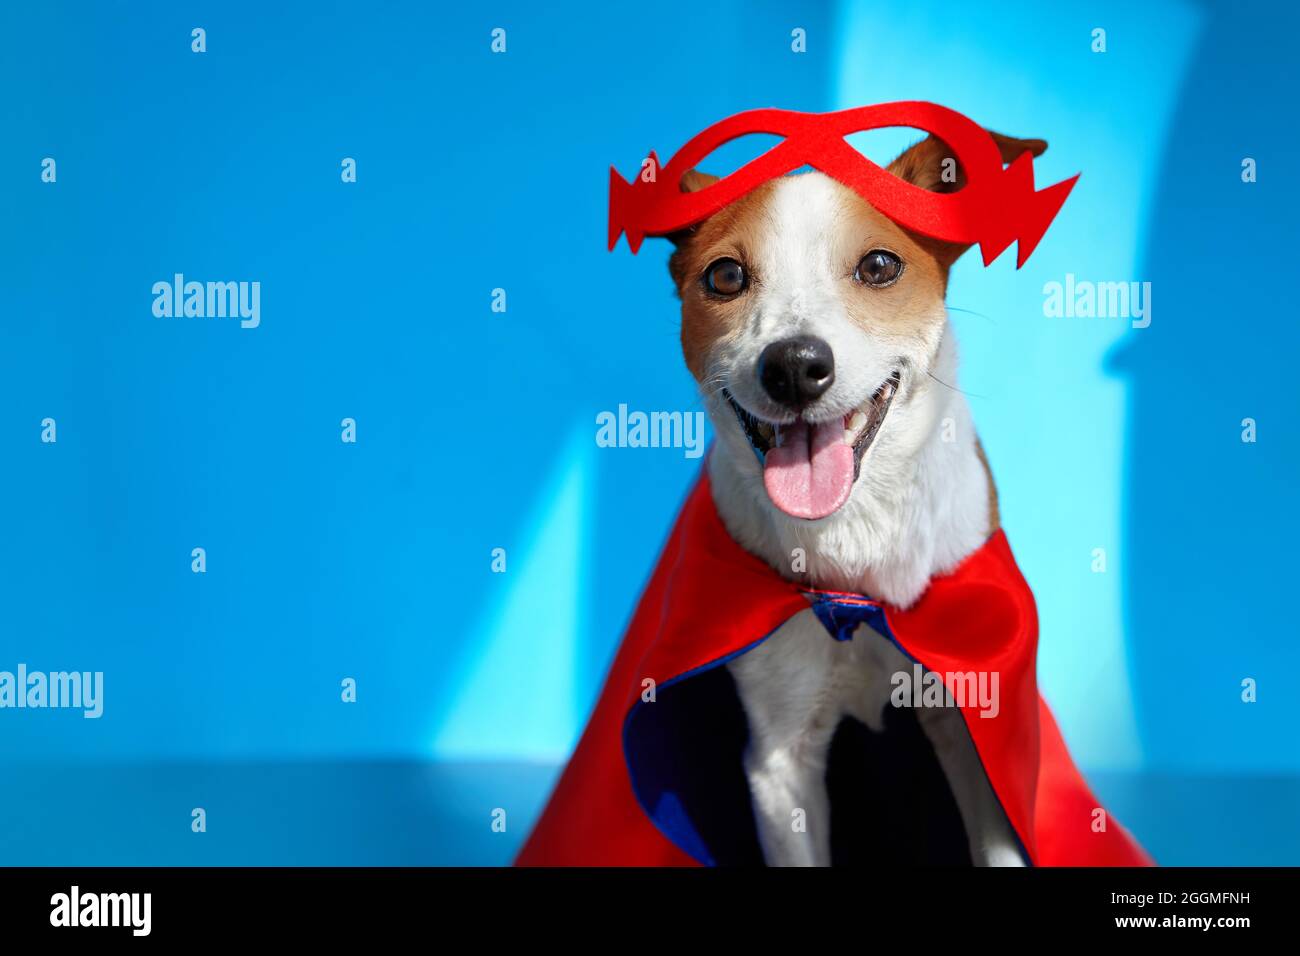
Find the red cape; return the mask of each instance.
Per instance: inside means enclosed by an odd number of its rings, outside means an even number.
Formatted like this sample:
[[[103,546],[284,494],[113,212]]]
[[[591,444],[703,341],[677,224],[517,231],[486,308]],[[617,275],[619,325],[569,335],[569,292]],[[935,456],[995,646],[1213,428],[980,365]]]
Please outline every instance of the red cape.
[[[1037,615],[1032,593],[1019,571],[1004,533],[999,531],[950,574],[933,579],[920,601],[905,611],[861,596],[810,590],[786,579],[733,541],[718,516],[705,475],[690,494],[626,634],[584,734],[517,862],[521,865],[668,865],[761,863],[741,764],[745,739],[744,716],[723,662],[756,646],[796,613],[812,607],[835,639],[877,639],[864,631],[853,637],[855,627],[864,621],[931,672],[999,672],[1000,712],[984,719],[975,700],[961,714],[992,786],[1031,863],[1039,865],[1146,865],[1152,860],[1118,822],[1105,815],[1074,764],[1036,684]],[[649,678],[655,682],[653,702],[641,700]],[[834,849],[837,862],[848,855],[843,846]]]

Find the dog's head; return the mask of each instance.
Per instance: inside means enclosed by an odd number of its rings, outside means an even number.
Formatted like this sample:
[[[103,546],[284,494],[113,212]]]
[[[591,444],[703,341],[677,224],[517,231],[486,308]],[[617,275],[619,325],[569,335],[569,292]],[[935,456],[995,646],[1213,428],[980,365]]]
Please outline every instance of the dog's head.
[[[702,387],[719,437],[718,453],[749,459],[741,467],[760,472],[771,505],[786,515],[811,521],[834,514],[851,498],[863,470],[903,462],[914,456],[935,425],[934,383],[946,326],[945,293],[949,267],[967,247],[935,240],[902,229],[849,188],[818,172],[773,179],[698,225],[672,237],[677,246],[669,265],[682,302],[682,342],[687,365]],[[941,192],[958,190],[966,179],[943,142],[931,136],[905,151],[888,169],[919,187]],[[1027,150],[1037,157],[1047,146],[1041,140],[1018,140],[994,134],[1006,163]],[[716,180],[693,170],[682,179],[683,191],[699,190]]]

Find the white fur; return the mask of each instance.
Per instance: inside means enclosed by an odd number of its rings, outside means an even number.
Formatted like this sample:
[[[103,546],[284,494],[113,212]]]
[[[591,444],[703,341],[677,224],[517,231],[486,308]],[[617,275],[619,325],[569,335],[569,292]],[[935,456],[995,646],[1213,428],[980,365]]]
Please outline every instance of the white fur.
[[[751,412],[774,421],[792,420],[763,394],[753,370],[766,344],[801,332],[822,337],[834,350],[836,375],[832,388],[805,415],[811,421],[831,420],[864,403],[896,367],[904,371],[898,394],[862,464],[861,475],[844,507],[824,519],[808,521],[784,515],[767,498],[760,466],[726,400],[715,390],[705,398],[719,438],[708,462],[714,497],[724,524],[739,543],[785,575],[819,588],[864,593],[905,608],[920,597],[932,576],[949,571],[984,542],[990,533],[988,476],[980,460],[969,408],[956,386],[956,350],[946,316],[935,316],[931,334],[887,335],[865,329],[849,317],[841,300],[844,277],[836,272],[831,225],[843,214],[843,197],[823,175],[814,173],[782,179],[770,199],[770,241],[754,252],[763,281],[751,289],[745,324],[708,357],[708,381],[722,383]],[[850,642],[835,642],[810,611],[798,614],[759,647],[729,664],[751,729],[746,768],[765,857],[773,865],[827,865],[830,861],[829,811],[824,778],[829,742],[842,716],[854,716],[876,730],[889,697],[891,675],[910,666],[892,644],[864,625]],[[950,782],[969,835],[973,860],[983,864],[1021,864],[1017,843],[983,773],[958,710],[923,708],[916,711]],[[795,548],[806,557],[806,573],[793,572]],[[807,832],[792,827],[792,814],[803,810]]]

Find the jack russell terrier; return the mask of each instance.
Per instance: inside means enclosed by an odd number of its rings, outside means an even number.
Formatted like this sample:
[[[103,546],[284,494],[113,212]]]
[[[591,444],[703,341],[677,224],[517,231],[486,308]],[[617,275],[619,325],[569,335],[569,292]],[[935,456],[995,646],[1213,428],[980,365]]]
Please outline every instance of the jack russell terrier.
[[[855,189],[821,172],[768,176],[756,187],[691,196],[720,181],[691,169],[665,178],[656,210],[698,197],[702,214],[659,230],[676,244],[669,266],[681,300],[681,346],[717,435],[703,476],[686,503],[621,645],[588,726],[518,861],[523,865],[829,864],[882,858],[986,865],[1147,863],[1149,857],[1097,802],[1076,768],[1036,684],[1037,619],[1034,602],[999,525],[996,489],[957,378],[957,353],[944,302],[949,269],[969,243],[938,240],[903,227]],[[992,134],[933,104],[892,104],[836,114],[745,113],[719,126],[848,123],[898,124],[902,111],[949,125],[984,161],[972,171],[988,181],[1001,175],[1037,205],[1032,230],[1019,232],[1022,262],[1065,198],[1069,183],[1035,193],[1030,162],[1047,144]],[[931,136],[865,177],[917,208],[967,184],[941,139]],[[1004,249],[1015,217],[979,190],[970,194]],[[631,192],[635,187],[611,178],[611,249]],[[719,135],[698,136],[682,152],[705,151]]]

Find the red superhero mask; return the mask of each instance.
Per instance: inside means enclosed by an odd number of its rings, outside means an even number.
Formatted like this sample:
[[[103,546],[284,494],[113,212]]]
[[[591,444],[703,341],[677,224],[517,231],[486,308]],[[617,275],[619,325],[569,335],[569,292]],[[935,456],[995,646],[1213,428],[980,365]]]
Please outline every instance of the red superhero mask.
[[[1025,151],[1004,169],[999,147],[989,132],[960,113],[932,103],[906,101],[819,114],[775,109],[759,109],[736,114],[697,134],[662,167],[653,151],[639,176],[630,184],[611,166],[608,240],[611,251],[623,232],[634,254],[645,236],[664,236],[695,225],[770,180],[809,165],[849,187],[900,226],[936,239],[979,246],[986,266],[1017,240],[1017,267],[1023,265],[1062,206],[1079,175],[1036,192],[1031,154]],[[929,132],[948,145],[966,175],[967,185],[952,193],[936,193],[904,181],[860,154],[843,139],[847,134],[885,127],[911,127]],[[683,175],[723,144],[751,133],[779,134],[784,140],[732,174],[700,190],[684,194],[679,186]]]

